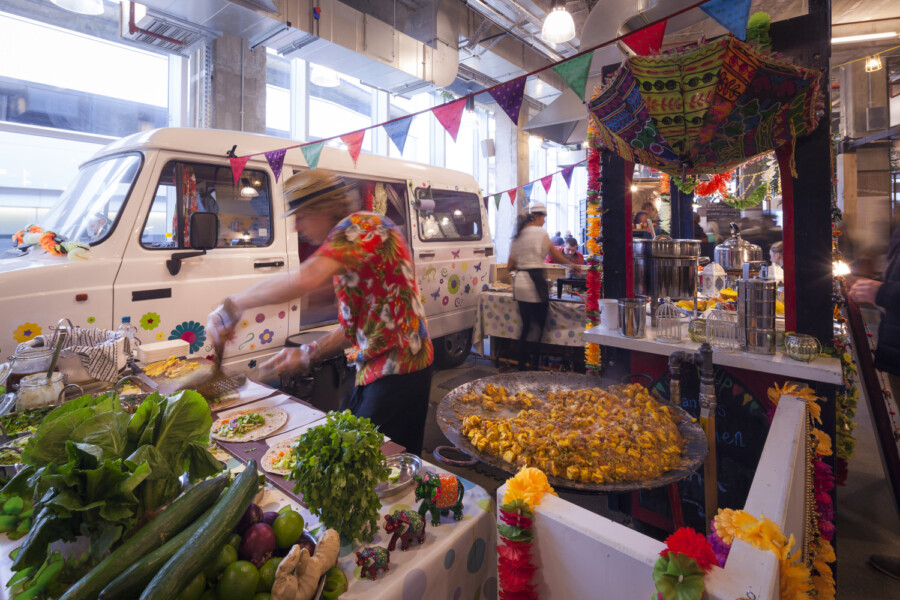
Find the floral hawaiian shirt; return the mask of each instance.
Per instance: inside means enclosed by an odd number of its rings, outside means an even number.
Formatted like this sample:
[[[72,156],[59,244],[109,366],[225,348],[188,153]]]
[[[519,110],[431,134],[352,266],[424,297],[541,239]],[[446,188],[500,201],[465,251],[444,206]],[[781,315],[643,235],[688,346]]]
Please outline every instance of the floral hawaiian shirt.
[[[421,302],[409,248],[402,234],[389,219],[374,213],[356,212],[339,222],[315,253],[337,261],[343,265],[344,273],[334,276],[334,287],[339,303],[339,319],[344,334],[355,346],[351,355],[357,365],[356,385],[366,385],[386,375],[416,372],[429,366],[433,360],[433,346],[427,332],[424,307]]]

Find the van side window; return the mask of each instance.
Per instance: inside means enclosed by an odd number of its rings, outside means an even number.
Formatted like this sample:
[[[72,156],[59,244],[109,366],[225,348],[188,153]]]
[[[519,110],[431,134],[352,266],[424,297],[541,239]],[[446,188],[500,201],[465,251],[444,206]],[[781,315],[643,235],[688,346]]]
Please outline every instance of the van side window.
[[[248,247],[269,245],[273,238],[271,200],[268,176],[264,171],[245,169],[239,187],[234,185],[230,166],[189,163],[170,161],[162,170],[152,205],[141,236],[142,247],[154,249],[190,248],[190,216],[195,212],[213,212],[219,217],[219,232],[218,247]]]
[[[416,211],[419,237],[422,241],[473,241],[482,239],[481,216],[481,202],[479,196],[472,193],[450,190],[439,190],[419,188],[415,191],[419,206]]]

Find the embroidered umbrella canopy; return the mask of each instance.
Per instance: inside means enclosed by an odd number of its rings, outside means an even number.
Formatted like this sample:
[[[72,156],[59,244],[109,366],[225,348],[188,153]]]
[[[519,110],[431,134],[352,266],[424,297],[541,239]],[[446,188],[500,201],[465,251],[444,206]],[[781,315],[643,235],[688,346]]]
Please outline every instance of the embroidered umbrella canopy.
[[[774,55],[743,42],[732,36],[726,36],[693,49],[673,55],[631,57],[626,61],[609,84],[590,101],[589,110],[605,145],[625,159],[655,168],[674,176],[705,174],[725,172],[757,155],[771,151],[796,138],[810,133],[816,126],[823,111],[823,100],[819,84],[822,73],[817,70],[798,67],[777,59]]]

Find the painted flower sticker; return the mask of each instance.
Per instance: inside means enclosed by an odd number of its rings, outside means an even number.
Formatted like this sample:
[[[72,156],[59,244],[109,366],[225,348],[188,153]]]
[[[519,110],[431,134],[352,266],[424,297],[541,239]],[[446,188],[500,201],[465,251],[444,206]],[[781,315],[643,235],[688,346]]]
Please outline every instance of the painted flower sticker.
[[[145,330],[150,330],[154,329],[159,326],[160,318],[158,314],[154,312],[148,312],[143,315],[140,320],[141,327]]]
[[[261,344],[267,344],[271,342],[274,336],[274,332],[268,329],[266,329],[260,334],[259,339]]]
[[[255,318],[255,319],[257,323],[262,323],[265,319],[265,317],[264,313],[258,313]]]
[[[158,332],[156,335],[156,339],[159,340],[164,340],[166,336],[167,335],[163,332]]]
[[[42,328],[36,324],[27,322],[16,328],[13,335],[17,342],[21,343],[28,341],[41,334]]]
[[[257,359],[256,361],[255,359],[248,362],[248,368],[255,368],[257,365]]]
[[[284,319],[286,315],[286,312],[284,311],[280,311],[278,315],[279,319]]]
[[[96,318],[92,316],[87,318],[87,322],[88,324],[92,324],[95,323],[96,319]]]
[[[458,275],[454,274],[449,277],[448,284],[448,291],[452,294],[457,294],[460,289],[460,279]]]
[[[242,328],[246,328],[249,326],[249,322],[246,320],[242,320],[241,322],[241,326]]]
[[[194,353],[200,350],[206,340],[205,327],[199,323],[192,321],[187,321],[177,326],[169,335],[169,340],[178,339],[184,340],[190,344],[190,352]]]

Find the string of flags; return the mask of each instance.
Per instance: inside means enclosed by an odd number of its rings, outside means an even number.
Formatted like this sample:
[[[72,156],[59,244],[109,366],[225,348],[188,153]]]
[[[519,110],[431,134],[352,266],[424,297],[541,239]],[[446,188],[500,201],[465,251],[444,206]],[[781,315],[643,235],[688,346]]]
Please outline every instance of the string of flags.
[[[700,0],[642,28],[591,47],[565,59],[480,91],[468,94],[450,102],[358,130],[311,142],[296,144],[272,151],[239,156],[229,153],[229,159],[235,184],[238,185],[245,166],[251,157],[264,154],[278,182],[287,149],[299,148],[310,169],[317,168],[320,155],[326,142],[339,139],[344,143],[355,166],[360,153],[367,130],[383,127],[393,143],[402,154],[404,149],[412,118],[430,111],[455,142],[456,141],[467,99],[487,92],[514,123],[518,123],[527,78],[549,69],[553,70],[581,100],[585,102],[586,86],[594,51],[605,46],[621,41],[640,56],[660,52],[668,20],[697,7],[741,40],[745,39],[752,0]],[[511,194],[511,200],[514,204],[517,188],[506,192]],[[531,187],[526,195],[530,195]]]
[[[524,194],[523,202],[530,200],[532,192],[536,183],[540,182],[545,192],[548,195],[555,175],[561,175],[567,187],[571,187],[572,175],[575,167],[585,163],[586,159],[555,172],[529,182],[521,186],[523,190]],[[488,199],[492,197],[498,210],[503,195],[507,194],[512,205],[515,206],[518,195],[518,186],[514,188],[500,192],[484,195],[485,208],[487,208]]]

